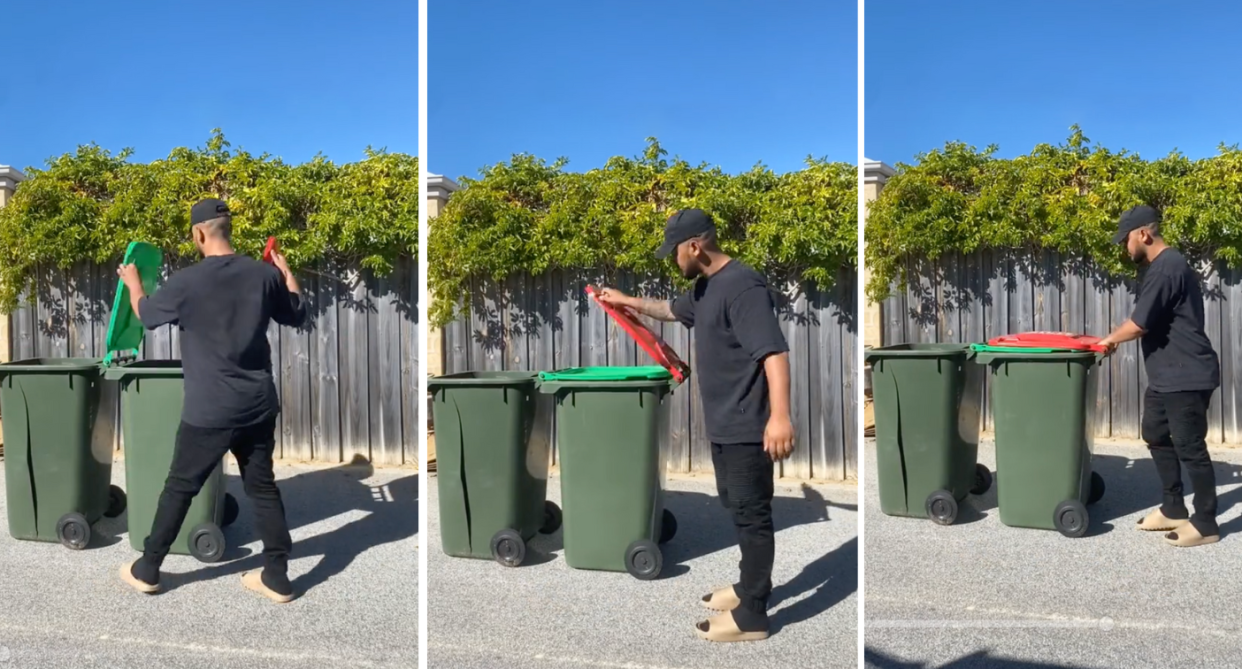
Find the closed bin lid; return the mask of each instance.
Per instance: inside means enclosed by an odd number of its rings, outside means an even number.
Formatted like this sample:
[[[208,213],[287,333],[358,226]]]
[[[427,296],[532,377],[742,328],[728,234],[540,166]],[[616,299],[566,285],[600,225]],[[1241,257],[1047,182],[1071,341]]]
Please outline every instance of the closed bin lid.
[[[539,377],[541,381],[629,381],[668,380],[672,375],[668,370],[661,366],[606,367],[593,367],[573,368],[548,372],[540,372]]]
[[[106,336],[107,355],[104,359],[104,364],[110,364],[116,354],[129,351],[136,354],[143,341],[144,335],[144,328],[138,316],[132,309],[128,288],[119,279]],[[137,267],[146,295],[155,293],[160,270],[163,264],[163,254],[161,250],[147,242],[130,242],[125,254],[123,264],[133,264]]]
[[[1036,331],[1023,333],[999,336],[988,341],[989,347],[1031,349],[1046,349],[1058,351],[1088,351],[1101,352],[1105,348],[1099,345],[1100,338],[1087,335],[1059,332]]]
[[[635,312],[627,307],[620,307],[604,303],[600,300],[594,287],[588,285],[585,291],[614,320],[662,367],[675,379],[678,384],[684,383],[690,372],[688,365],[678,357],[673,349],[657,335],[639,321]]]

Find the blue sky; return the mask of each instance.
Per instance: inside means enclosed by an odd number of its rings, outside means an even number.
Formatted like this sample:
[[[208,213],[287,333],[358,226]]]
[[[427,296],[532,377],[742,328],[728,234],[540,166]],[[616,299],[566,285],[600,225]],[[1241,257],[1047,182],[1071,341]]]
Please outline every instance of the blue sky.
[[[476,176],[480,167],[509,159],[514,153],[530,153],[551,160],[561,155],[570,159],[569,170],[584,170],[600,166],[609,156],[641,154],[647,136],[656,136],[671,156],[718,165],[730,172],[744,171],[761,161],[780,172],[800,169],[807,154],[852,163],[857,161],[857,18],[854,0],[795,0],[770,4],[729,0],[586,2],[575,0],[520,3],[503,0],[431,0],[428,11],[428,170],[451,177]]]
[[[1089,139],[1113,150],[1127,149],[1152,160],[1177,149],[1193,158],[1215,155],[1218,143],[1242,143],[1242,38],[1242,8],[1235,2],[1180,3],[1149,0],[1043,0],[1032,2],[886,0],[868,3],[865,21],[865,156],[891,164],[912,161],[917,153],[942,147],[947,140],[960,140],[980,148],[997,143],[1002,157],[1027,153],[1038,143],[1063,143],[1072,124],[1079,123]]]
[[[203,146],[214,127],[221,127],[234,147],[278,155],[291,162],[303,162],[322,152],[337,163],[361,159],[367,145],[416,154],[418,132],[417,3],[410,0],[371,0],[355,3],[279,0],[252,2],[225,0],[206,4],[149,0],[118,2],[71,1],[5,3],[0,31],[4,62],[0,85],[0,163],[24,168],[93,141],[108,149],[135,148],[135,160],[147,161],[165,156],[176,146]]]

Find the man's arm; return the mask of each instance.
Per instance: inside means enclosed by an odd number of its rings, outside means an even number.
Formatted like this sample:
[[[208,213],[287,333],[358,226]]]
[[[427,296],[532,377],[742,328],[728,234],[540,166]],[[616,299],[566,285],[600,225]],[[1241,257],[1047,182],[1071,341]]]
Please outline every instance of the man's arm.
[[[605,303],[629,307],[653,319],[664,322],[675,322],[680,319],[674,314],[671,301],[655,300],[629,296],[616,289],[610,288],[604,288],[598,294],[600,299]]]
[[[744,350],[757,362],[762,362],[768,386],[770,415],[764,434],[764,448],[773,460],[783,460],[793,452],[795,435],[791,417],[790,376],[788,345],[775,312],[775,305],[767,286],[755,286],[745,290],[737,296],[729,306],[729,317],[734,333]]]
[[[287,262],[282,254],[273,253],[273,263],[280,272],[282,283],[277,285],[274,295],[272,317],[278,324],[288,327],[301,327],[306,322],[307,312],[305,302],[300,293],[300,285],[288,267]]]
[[[1106,337],[1099,342],[1111,354],[1119,344],[1139,339],[1156,324],[1165,319],[1176,295],[1178,287],[1176,277],[1161,274],[1150,276],[1143,287],[1130,318],[1121,323]]]
[[[146,328],[152,330],[164,325],[178,323],[181,297],[179,274],[174,274],[163,287],[150,297],[146,295],[136,266],[131,264],[118,267],[118,275],[128,290],[131,308]]]

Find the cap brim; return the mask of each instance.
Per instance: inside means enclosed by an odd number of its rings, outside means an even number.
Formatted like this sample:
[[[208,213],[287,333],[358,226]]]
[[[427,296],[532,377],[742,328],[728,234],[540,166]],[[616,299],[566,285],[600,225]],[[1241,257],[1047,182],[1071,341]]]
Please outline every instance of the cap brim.
[[[1112,241],[1114,245],[1118,245],[1124,242],[1128,237],[1131,231],[1119,231],[1113,236]]]
[[[676,248],[677,244],[666,241],[663,245],[658,248],[655,253],[655,259],[662,260],[668,257]]]

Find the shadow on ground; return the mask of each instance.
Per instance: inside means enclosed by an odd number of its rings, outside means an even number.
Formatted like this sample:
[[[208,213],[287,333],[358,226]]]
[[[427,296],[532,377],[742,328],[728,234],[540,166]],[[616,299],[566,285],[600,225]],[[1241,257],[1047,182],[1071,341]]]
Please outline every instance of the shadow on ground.
[[[898,660],[868,648],[865,652],[865,667],[877,669],[1091,669],[1086,665],[1051,664],[990,655],[988,651],[980,651],[961,657],[946,664],[936,665]]]
[[[775,584],[770,601],[774,631],[806,621],[829,610],[857,591],[858,544],[856,536],[804,567],[800,573],[788,582]],[[677,578],[689,573],[691,561],[723,550],[736,549],[737,537],[729,512],[721,505],[718,496],[695,492],[667,491],[665,501],[667,507],[676,517],[680,533],[662,547],[665,564],[659,579]],[[830,522],[830,507],[855,512],[858,505],[829,501],[816,489],[803,485],[800,490],[802,497],[776,496],[773,500],[773,517],[776,531],[777,559],[780,560],[780,531],[808,524]],[[552,561],[563,548],[562,532],[551,535],[533,538],[524,566]],[[799,599],[788,607],[780,608],[781,603]]]
[[[311,571],[296,578],[293,583],[296,592],[305,593],[343,572],[361,555],[372,548],[412,537],[418,532],[418,478],[415,472],[378,487],[363,482],[374,474],[374,467],[360,457],[353,462],[333,468],[310,470],[278,482],[291,531],[352,512],[362,512],[366,515],[329,531],[296,541],[291,552],[291,559],[323,556]],[[192,583],[240,574],[263,566],[263,555],[257,554],[182,574],[165,574],[161,579],[168,591]],[[230,546],[238,546],[259,540],[252,522],[240,522],[224,532]],[[241,489],[240,480],[230,476],[230,490],[240,500],[240,519],[252,520],[252,508]]]

